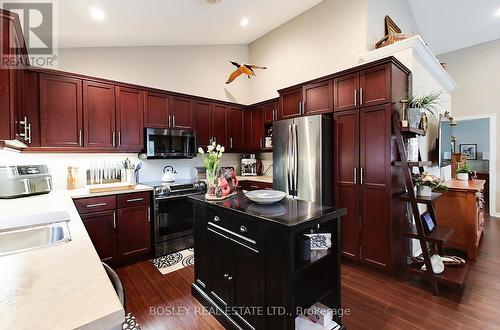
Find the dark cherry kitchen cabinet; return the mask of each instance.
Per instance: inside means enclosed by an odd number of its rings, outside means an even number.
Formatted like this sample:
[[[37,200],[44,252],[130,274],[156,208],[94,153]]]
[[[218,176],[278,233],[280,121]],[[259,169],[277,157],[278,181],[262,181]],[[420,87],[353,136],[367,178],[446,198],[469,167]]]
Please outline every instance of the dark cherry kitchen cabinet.
[[[213,257],[209,259],[208,263],[210,268],[210,276],[207,280],[207,283],[210,287],[214,297],[220,303],[229,308],[231,302],[230,283],[228,282],[228,278],[230,271],[231,263],[229,252],[232,247],[229,241],[224,240],[217,234],[209,231],[206,235],[207,239],[206,246],[209,251],[213,251]]]
[[[39,73],[28,70],[22,70],[23,74],[22,89],[22,106],[19,117],[22,119],[20,130],[26,128],[26,132],[21,135],[27,135],[23,142],[29,147],[40,147],[40,121],[39,98]]]
[[[351,110],[359,107],[359,99],[358,95],[359,89],[359,73],[355,72],[339,77],[335,78],[333,81],[333,110],[335,111]]]
[[[193,100],[188,98],[180,97],[172,97],[171,106],[171,128],[181,129],[188,130],[193,130]]]
[[[262,107],[258,107],[251,110],[252,116],[251,126],[252,128],[252,132],[251,149],[260,149],[264,147],[264,110]]]
[[[83,121],[82,98],[82,80],[73,78],[56,75],[40,74],[39,78],[40,98],[40,135],[42,147],[65,147],[78,148],[83,147]]]
[[[211,141],[212,136],[211,133],[211,105],[209,102],[195,101],[193,107],[193,121],[194,127],[196,134],[196,141],[198,146],[205,148]]]
[[[251,107],[250,109],[245,109],[243,112],[243,132],[244,146],[246,150],[247,150],[251,149],[252,143],[252,138],[253,134],[252,129],[252,111]]]
[[[243,112],[241,108],[230,107],[227,111],[227,123],[228,145],[228,151],[234,151],[241,150],[244,148],[243,125]]]
[[[228,107],[224,105],[218,104],[213,104],[211,111],[211,132],[212,140],[221,145],[227,146],[227,117]]]
[[[166,94],[154,92],[146,91],[145,94],[144,123],[146,127],[157,128],[169,128],[170,102],[170,96]]]
[[[330,79],[326,81],[320,82],[312,84],[305,85],[303,88],[303,115],[313,115],[318,114],[329,113],[333,111],[333,102],[332,83]]]
[[[89,81],[83,81],[83,94],[84,146],[87,147],[102,149],[114,149],[116,146],[116,131],[115,108],[115,90],[113,85]]]
[[[120,259],[124,259],[139,255],[148,254],[151,248],[151,242],[150,205],[140,205],[138,206],[123,208],[119,208],[117,212],[117,224],[118,230],[117,234],[118,238],[118,254]]]
[[[334,94],[333,99],[334,103],[333,107],[334,111],[340,111],[382,104],[390,102],[391,98],[392,88],[391,77],[393,75],[399,78],[402,72],[395,71],[394,66],[390,64],[385,63],[374,67],[370,67],[360,71],[344,75],[333,80],[333,90]]]
[[[285,119],[297,117],[303,115],[303,92],[302,87],[299,87],[288,90],[280,91],[279,102],[278,115],[278,119]]]
[[[343,220],[341,229],[342,241],[342,254],[347,257],[389,272],[399,273],[404,267],[408,243],[402,234],[405,223],[405,205],[396,197],[405,191],[401,167],[392,166],[393,162],[399,160],[392,125],[392,114],[400,100],[405,99],[407,95],[410,71],[395,59],[389,58],[368,65],[357,71],[347,72],[334,80],[334,181],[334,204],[348,209],[347,214]]]
[[[109,210],[111,211],[94,212],[86,214],[82,214],[81,217],[86,230],[89,235],[96,250],[100,258],[104,262],[113,262],[117,261],[118,255],[116,235],[116,210]]]
[[[341,245],[341,250],[343,255],[355,260],[359,260],[360,254],[360,233],[361,235],[360,220],[359,201],[360,193],[358,184],[359,166],[359,113],[355,110],[337,112],[334,116],[334,164],[333,168],[334,172],[334,193],[335,205],[341,205],[347,209],[347,213],[342,220]]]
[[[0,52],[2,61],[0,64],[0,140],[12,140],[16,139],[28,144],[30,143],[31,127],[32,123],[27,120],[21,112],[23,108],[22,99],[22,90],[23,86],[22,81],[25,64],[29,63],[21,27],[19,21],[18,15],[0,8]]]
[[[143,91],[136,89],[120,86],[116,86],[115,92],[116,98],[116,118],[117,140],[117,146],[120,150],[132,152],[138,152],[142,150],[144,141],[143,140],[143,130],[144,126],[143,121],[144,108],[143,95]]]
[[[276,101],[274,101],[269,103],[264,106],[264,122],[265,124],[269,124],[278,119],[278,107],[279,103]]]

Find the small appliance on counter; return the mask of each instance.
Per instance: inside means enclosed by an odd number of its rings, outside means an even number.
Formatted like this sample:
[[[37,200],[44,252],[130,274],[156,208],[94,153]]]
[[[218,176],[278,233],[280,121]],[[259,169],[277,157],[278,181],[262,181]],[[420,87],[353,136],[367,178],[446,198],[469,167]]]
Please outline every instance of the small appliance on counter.
[[[52,177],[47,166],[45,165],[22,165],[18,166],[0,166],[0,182],[3,182],[0,186],[0,198],[11,198],[24,197],[33,195],[49,193],[52,189]]]
[[[249,155],[244,155],[242,159],[241,160],[241,175],[244,176],[256,176],[257,174],[257,159],[255,158],[255,154],[251,154]]]

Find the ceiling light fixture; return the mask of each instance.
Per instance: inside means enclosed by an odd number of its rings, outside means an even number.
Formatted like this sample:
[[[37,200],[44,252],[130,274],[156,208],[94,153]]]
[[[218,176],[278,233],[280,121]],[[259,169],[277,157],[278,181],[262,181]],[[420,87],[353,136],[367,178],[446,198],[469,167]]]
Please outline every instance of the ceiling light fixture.
[[[91,7],[90,9],[90,13],[91,17],[95,20],[100,21],[104,20],[106,17],[106,16],[104,12],[101,8],[97,7]]]
[[[240,25],[244,27],[248,25],[249,21],[249,20],[247,17],[243,17],[240,22]]]
[[[500,8],[498,8],[495,13],[496,16],[499,17],[500,17]]]

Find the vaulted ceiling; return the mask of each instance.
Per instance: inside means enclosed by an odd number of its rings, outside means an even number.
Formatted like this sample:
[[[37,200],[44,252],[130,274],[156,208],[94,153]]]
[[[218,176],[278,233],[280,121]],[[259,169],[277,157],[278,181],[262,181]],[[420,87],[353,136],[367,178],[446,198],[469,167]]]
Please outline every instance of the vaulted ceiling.
[[[98,47],[172,45],[246,44],[256,39],[321,2],[320,0],[223,0],[213,5],[206,0],[90,0],[58,0],[58,26],[60,47]]]

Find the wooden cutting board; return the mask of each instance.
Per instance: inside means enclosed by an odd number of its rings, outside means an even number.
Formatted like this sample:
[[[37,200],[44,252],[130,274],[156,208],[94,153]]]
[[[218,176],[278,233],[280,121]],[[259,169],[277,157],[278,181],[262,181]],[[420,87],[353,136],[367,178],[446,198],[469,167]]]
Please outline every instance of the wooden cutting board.
[[[109,192],[116,191],[131,190],[135,189],[135,184],[121,183],[115,183],[111,184],[104,184],[88,186],[89,190],[89,193],[96,193]]]

